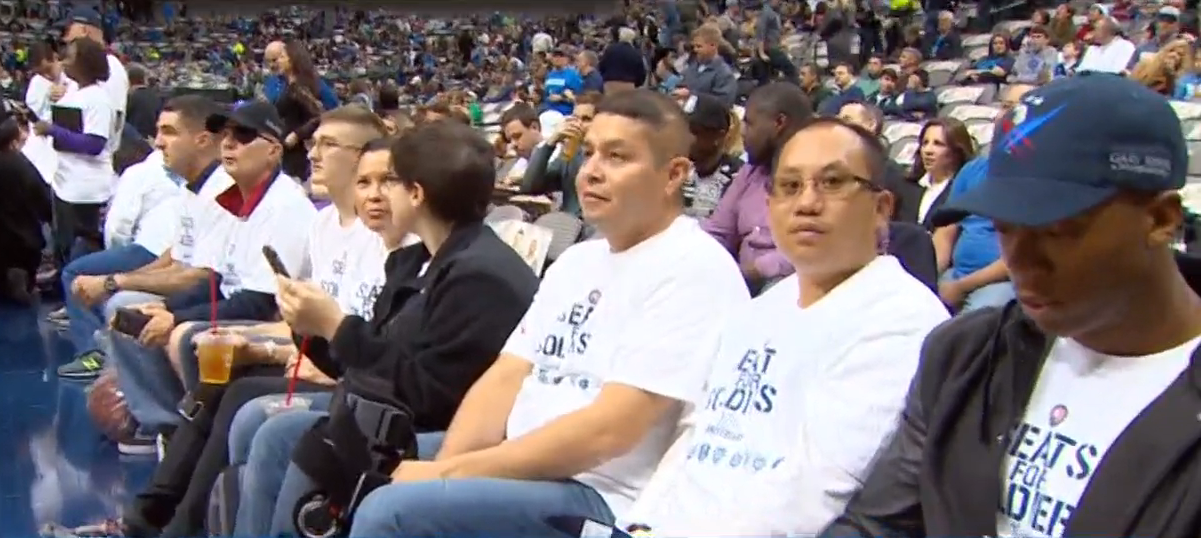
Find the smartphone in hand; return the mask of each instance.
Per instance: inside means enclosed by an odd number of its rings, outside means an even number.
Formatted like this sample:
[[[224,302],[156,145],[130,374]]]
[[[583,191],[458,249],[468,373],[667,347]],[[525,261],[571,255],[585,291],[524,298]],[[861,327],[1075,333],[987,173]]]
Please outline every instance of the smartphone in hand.
[[[114,314],[113,329],[122,334],[136,338],[140,336],[143,329],[147,325],[151,318],[150,316],[138,310],[130,308],[118,308]]]
[[[275,274],[287,278],[291,278],[285,266],[276,251],[271,246],[264,246],[262,249],[263,254],[272,270]]]

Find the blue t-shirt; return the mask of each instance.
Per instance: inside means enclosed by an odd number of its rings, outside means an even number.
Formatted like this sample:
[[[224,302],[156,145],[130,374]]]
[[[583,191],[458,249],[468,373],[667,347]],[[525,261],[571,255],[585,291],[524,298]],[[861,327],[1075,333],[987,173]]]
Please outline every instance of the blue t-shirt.
[[[559,112],[565,116],[571,115],[575,105],[568,101],[554,102],[550,100],[550,96],[563,94],[565,90],[571,90],[577,98],[583,91],[583,79],[573,67],[561,68],[548,73],[545,79],[545,101],[550,109]]]
[[[960,279],[988,266],[1000,257],[999,239],[991,220],[975,215],[970,215],[959,223],[959,234],[953,248],[952,257],[951,278]],[[959,196],[981,183],[987,174],[987,157],[977,157],[966,164],[957,175],[952,183],[948,203],[952,202]]]

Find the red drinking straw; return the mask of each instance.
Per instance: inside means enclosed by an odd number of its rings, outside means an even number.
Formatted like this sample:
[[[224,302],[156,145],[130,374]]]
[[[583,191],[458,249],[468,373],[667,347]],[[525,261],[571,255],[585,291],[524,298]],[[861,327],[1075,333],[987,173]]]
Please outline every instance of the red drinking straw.
[[[299,347],[297,360],[293,368],[290,378],[286,394],[285,403],[285,407],[290,407],[292,399],[298,379],[299,370],[301,362],[306,355],[309,342],[309,336],[302,339]]]
[[[216,334],[218,327],[218,296],[219,292],[216,274],[215,271],[210,270],[209,275],[210,301],[210,331]]]

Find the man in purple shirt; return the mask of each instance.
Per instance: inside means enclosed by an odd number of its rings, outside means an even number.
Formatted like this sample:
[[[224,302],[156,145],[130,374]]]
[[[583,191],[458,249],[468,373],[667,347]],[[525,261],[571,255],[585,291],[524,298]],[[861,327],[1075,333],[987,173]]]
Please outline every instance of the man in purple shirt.
[[[794,272],[794,268],[777,249],[768,227],[767,214],[767,186],[770,180],[772,162],[779,148],[787,136],[811,120],[812,110],[808,98],[798,86],[786,83],[771,83],[755,90],[750,96],[745,110],[744,143],[748,158],[748,166],[743,166],[709,218],[701,226],[736,257],[752,293],[756,293],[766,285]]]

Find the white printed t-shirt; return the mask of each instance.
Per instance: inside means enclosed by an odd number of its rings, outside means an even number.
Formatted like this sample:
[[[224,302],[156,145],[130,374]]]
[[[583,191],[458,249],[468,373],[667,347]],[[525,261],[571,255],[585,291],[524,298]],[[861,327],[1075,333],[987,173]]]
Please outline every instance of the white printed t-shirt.
[[[1162,393],[1189,366],[1192,353],[1201,343],[1201,335],[1179,346],[1153,355],[1133,357],[1110,356],[1093,351],[1070,339],[1057,338],[1044,363],[1023,420],[1012,429],[1002,469],[1001,507],[997,518],[997,535],[1009,537],[1061,537],[1074,509],[1109,448],[1134,419]]]
[[[707,393],[686,421],[691,430],[673,447],[629,515],[630,522],[648,525],[656,536],[759,536],[817,534],[841,513],[851,495],[858,490],[874,457],[895,430],[910,382],[917,369],[922,344],[928,332],[949,318],[947,310],[930,289],[910,275],[894,257],[881,255],[808,308],[799,307],[799,279],[790,276],[732,314],[720,329],[720,346],[705,388]]]
[[[358,218],[345,227],[341,224],[337,208],[331,204],[318,212],[309,236],[309,250],[312,280],[336,300],[344,313],[371,320],[375,300],[385,281],[384,265],[389,253],[380,235],[370,230]]]
[[[112,193],[115,178],[111,145],[107,144],[100,154],[94,156],[64,151],[58,151],[58,165],[52,184],[55,195],[63,201],[80,204],[101,204],[108,201]],[[78,108],[81,112],[83,133],[102,137],[111,142],[115,113],[103,86],[99,84],[93,84],[67,93],[54,105],[69,108]]]
[[[163,164],[161,152],[155,151],[144,160],[126,169],[115,187],[104,224],[105,248],[125,245],[136,242],[144,246],[153,245],[151,251],[157,255],[165,251],[170,245],[170,239],[173,234],[178,216],[176,211],[162,211],[176,208],[175,199],[182,195],[181,187],[171,180]]]
[[[688,403],[699,397],[716,345],[714,328],[725,313],[745,304],[750,296],[736,264],[726,251],[688,217],[679,217],[664,231],[623,252],[613,253],[606,239],[588,241],[570,247],[547,272],[530,308],[502,351],[533,363],[533,371],[522,383],[507,423],[507,438],[517,438],[592,403],[605,383],[620,383]],[[675,439],[677,416],[670,416],[659,422],[631,452],[574,477],[597,491],[616,514],[624,513],[650,477],[661,456]]]
[[[301,186],[289,176],[281,173],[276,177],[248,217],[241,219],[225,211],[215,226],[214,241],[205,240],[208,248],[196,254],[196,265],[215,269],[222,277],[221,294],[228,298],[238,291],[247,290],[275,295],[277,289],[276,276],[263,255],[263,247],[269,245],[276,251],[290,275],[305,280],[310,274],[308,247],[308,236],[317,215],[317,210]]]
[[[31,132],[21,150],[35,166],[41,174],[44,181],[50,184],[54,179],[58,164],[58,156],[49,136],[39,136]],[[49,94],[53,84],[51,80],[39,74],[35,74],[30,80],[26,91],[25,102],[30,111],[38,118],[48,121],[51,117],[51,110],[52,104]]]
[[[124,66],[116,56],[109,54],[107,58],[110,74],[108,78],[102,84],[111,101],[114,112],[113,130],[108,140],[108,148],[109,152],[115,152],[119,146],[126,121],[126,111],[130,86],[127,72]]]
[[[176,200],[178,219],[174,232],[173,241],[170,248],[173,259],[188,266],[205,266],[196,264],[195,256],[198,244],[211,237],[214,242],[219,242],[224,232],[220,228],[220,224],[227,221],[228,212],[216,203],[215,197],[234,185],[233,179],[221,166],[217,166],[204,181],[196,192],[184,187],[181,196]]]

